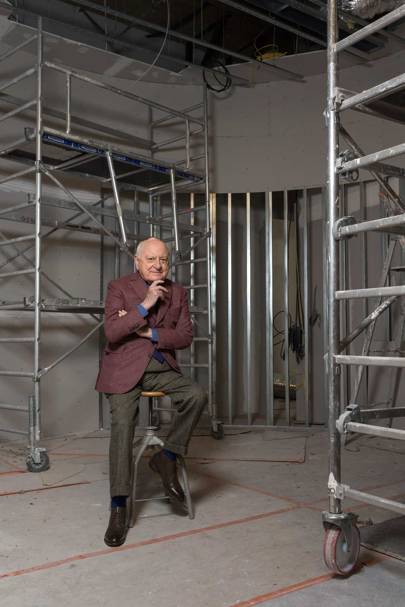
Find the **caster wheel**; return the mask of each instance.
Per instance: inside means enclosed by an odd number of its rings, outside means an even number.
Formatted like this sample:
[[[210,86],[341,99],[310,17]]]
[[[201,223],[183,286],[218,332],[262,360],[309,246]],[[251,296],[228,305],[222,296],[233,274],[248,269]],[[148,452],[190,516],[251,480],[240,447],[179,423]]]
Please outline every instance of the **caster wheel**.
[[[324,540],[324,560],[327,567],[333,572],[338,575],[345,576],[351,574],[356,567],[360,550],[360,534],[356,525],[351,525],[350,530],[351,537],[350,548],[348,545],[345,536],[341,528],[335,527],[331,527],[326,530]]]
[[[30,457],[28,458],[26,463],[27,465],[27,470],[30,472],[40,472],[48,470],[50,466],[49,457],[47,453],[45,452],[41,452],[40,455],[40,461],[39,463],[32,461],[34,460]]]
[[[224,438],[224,431],[223,426],[222,424],[218,424],[216,427],[216,429],[212,428],[211,431],[211,436],[216,440],[220,440]]]

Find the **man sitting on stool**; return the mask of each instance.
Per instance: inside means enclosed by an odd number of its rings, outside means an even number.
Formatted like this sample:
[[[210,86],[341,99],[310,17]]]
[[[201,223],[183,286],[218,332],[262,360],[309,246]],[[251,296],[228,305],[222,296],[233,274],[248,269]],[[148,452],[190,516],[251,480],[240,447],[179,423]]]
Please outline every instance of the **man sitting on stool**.
[[[135,257],[136,272],[109,282],[105,305],[105,333],[107,340],[95,389],[108,395],[111,411],[110,470],[111,514],[104,540],[108,546],[120,546],[125,542],[127,531],[127,518],[126,501],[131,491],[132,446],[138,413],[138,402],[141,391],[163,391],[171,398],[176,410],[164,447],[150,459],[150,468],[160,475],[165,491],[178,513],[187,514],[184,493],[177,477],[176,454],[185,455],[193,431],[207,402],[207,394],[200,386],[181,374],[175,358],[175,350],[189,347],[192,342],[192,326],[187,299],[187,292],[182,286],[167,279],[169,268],[169,254],[165,243],[155,238],[150,238],[139,243]]]

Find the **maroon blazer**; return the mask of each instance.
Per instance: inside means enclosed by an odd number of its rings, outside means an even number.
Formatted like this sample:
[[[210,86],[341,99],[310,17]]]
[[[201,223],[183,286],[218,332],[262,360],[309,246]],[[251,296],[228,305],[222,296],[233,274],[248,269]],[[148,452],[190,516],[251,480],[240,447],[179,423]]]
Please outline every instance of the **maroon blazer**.
[[[152,308],[148,316],[144,319],[138,311],[137,307],[145,298],[148,286],[137,272],[109,282],[105,304],[105,322],[104,326],[107,343],[102,358],[95,390],[108,393],[125,393],[134,387],[143,375],[155,348],[161,351],[169,365],[175,370],[179,371],[175,356],[175,350],[189,347],[192,342],[192,325],[189,310],[186,290],[179,284],[166,280],[164,285],[168,290],[164,300],[158,304],[158,314]],[[146,326],[156,327],[159,339],[158,344],[153,344],[150,339],[139,337],[135,331]],[[124,308],[128,313],[120,318],[117,312]]]

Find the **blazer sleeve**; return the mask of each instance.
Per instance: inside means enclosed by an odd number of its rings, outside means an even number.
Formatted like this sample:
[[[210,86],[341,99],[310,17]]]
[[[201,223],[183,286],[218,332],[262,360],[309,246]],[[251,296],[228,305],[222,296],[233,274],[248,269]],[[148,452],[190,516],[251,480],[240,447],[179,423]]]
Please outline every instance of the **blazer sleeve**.
[[[122,317],[118,317],[118,311],[125,308],[125,299],[124,294],[120,288],[113,282],[109,282],[105,304],[105,320],[104,329],[107,340],[111,343],[115,343],[119,341],[142,328],[147,326],[147,322],[138,311],[137,307],[127,311],[126,315]]]
[[[158,327],[157,331],[159,340],[156,346],[159,349],[166,349],[177,350],[186,348],[191,345],[193,338],[193,328],[188,305],[187,292],[182,288],[181,305],[181,309],[176,328],[172,329],[173,328]]]

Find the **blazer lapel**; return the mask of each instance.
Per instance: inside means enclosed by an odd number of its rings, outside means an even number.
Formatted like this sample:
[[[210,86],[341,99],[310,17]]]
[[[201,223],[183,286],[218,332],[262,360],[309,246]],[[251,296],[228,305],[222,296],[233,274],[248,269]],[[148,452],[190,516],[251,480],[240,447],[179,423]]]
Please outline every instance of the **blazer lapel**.
[[[167,288],[167,292],[165,296],[164,300],[160,300],[157,317],[156,324],[157,326],[162,319],[163,319],[169,308],[171,302],[172,296],[172,287],[171,282],[166,282],[164,286]]]
[[[148,288],[145,282],[139,274],[140,273],[136,272],[132,275],[130,282],[131,286],[135,291],[141,302],[145,299],[147,292],[147,288]]]

